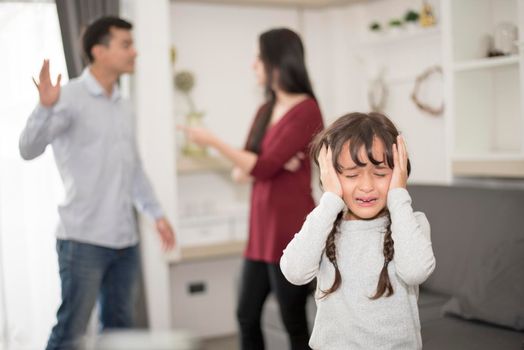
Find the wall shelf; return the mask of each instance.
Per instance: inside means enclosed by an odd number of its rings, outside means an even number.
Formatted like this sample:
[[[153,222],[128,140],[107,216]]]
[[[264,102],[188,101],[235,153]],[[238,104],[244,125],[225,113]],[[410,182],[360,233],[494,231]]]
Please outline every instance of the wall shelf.
[[[180,174],[189,174],[197,172],[213,171],[226,172],[232,171],[233,165],[225,159],[220,157],[214,156],[190,157],[180,155],[177,160],[177,172]]]
[[[411,29],[399,29],[394,32],[376,33],[369,33],[358,46],[361,47],[371,49],[376,48],[396,46],[406,45],[410,45],[419,41],[424,41],[434,39],[439,39],[441,34],[441,29],[437,26],[434,27],[426,28],[419,27]]]
[[[512,178],[520,178],[524,177],[524,158],[516,159],[483,159],[485,160],[480,159],[474,160],[452,160],[452,169],[455,176],[493,177]]]
[[[521,38],[524,31],[524,0],[443,0],[447,20],[445,41],[447,45],[446,56],[449,77],[447,86],[450,121],[450,137],[452,137],[451,168],[453,176],[516,178],[524,178],[524,93],[523,52],[506,56],[480,58],[487,52],[487,35],[494,36],[494,28],[499,23],[507,22],[512,23],[518,28]]]
[[[524,154],[505,152],[490,152],[492,153],[480,154],[457,154],[452,157],[452,160],[458,162],[480,162],[501,161],[509,161],[507,162],[516,161],[520,161],[524,160]]]
[[[236,241],[232,240],[230,241],[213,244],[189,246],[183,247],[180,248],[180,254],[171,253],[166,255],[166,258],[169,263],[182,263],[192,261],[204,260],[223,257],[234,256],[240,256],[245,248],[246,241]]]
[[[510,65],[515,65],[519,63],[519,58],[516,54],[511,56],[497,57],[480,59],[455,63],[453,69],[455,72],[468,71],[482,69],[502,67]]]

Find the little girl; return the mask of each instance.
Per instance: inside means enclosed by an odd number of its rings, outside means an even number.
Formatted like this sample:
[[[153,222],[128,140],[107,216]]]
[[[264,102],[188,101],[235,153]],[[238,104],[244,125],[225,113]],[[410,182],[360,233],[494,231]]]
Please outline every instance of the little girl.
[[[309,214],[300,231],[287,246],[280,261],[281,271],[292,284],[303,285],[317,277],[316,299],[317,313],[309,345],[316,350],[379,349],[422,349],[417,301],[419,285],[427,279],[436,267],[430,239],[430,226],[424,214],[413,211],[406,187],[410,166],[404,141],[391,121],[379,113],[351,113],[340,118],[318,136],[313,144],[312,153],[320,169],[320,176],[324,192],[317,207]]]

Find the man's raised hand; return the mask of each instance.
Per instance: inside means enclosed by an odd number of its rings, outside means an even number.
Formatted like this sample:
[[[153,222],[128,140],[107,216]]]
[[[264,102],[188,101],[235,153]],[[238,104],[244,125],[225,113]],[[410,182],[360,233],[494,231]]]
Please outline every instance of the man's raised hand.
[[[49,68],[49,61],[47,58],[43,63],[39,76],[39,82],[36,82],[33,77],[33,81],[39,92],[40,102],[43,106],[48,107],[52,107],[58,100],[60,93],[60,88],[61,74],[58,75],[57,79],[56,84],[53,85],[51,80]]]

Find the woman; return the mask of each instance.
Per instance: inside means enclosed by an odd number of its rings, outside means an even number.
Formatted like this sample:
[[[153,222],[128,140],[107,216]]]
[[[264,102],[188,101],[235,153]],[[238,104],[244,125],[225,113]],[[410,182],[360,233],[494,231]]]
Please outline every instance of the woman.
[[[262,308],[268,294],[273,291],[279,304],[283,322],[288,333],[292,349],[309,349],[307,344],[309,336],[305,308],[308,291],[308,286],[295,286],[286,281],[280,270],[279,261],[283,250],[300,228],[306,216],[315,206],[311,193],[311,164],[303,155],[308,152],[310,142],[323,127],[322,117],[312,89],[305,65],[303,45],[299,36],[289,29],[272,29],[259,36],[259,53],[253,66],[259,84],[265,86],[266,100],[256,114],[244,149],[238,149],[229,145],[205,129],[181,127],[192,142],[212,147],[234,163],[233,178],[238,179],[249,177],[254,181],[251,198],[249,236],[241,279],[237,316],[240,328],[242,349],[265,349],[260,323]]]

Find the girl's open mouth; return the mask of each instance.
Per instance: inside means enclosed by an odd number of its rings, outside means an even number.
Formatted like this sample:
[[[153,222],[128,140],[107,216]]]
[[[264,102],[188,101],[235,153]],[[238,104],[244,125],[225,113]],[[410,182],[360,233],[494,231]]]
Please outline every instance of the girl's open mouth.
[[[356,202],[361,206],[367,207],[368,206],[373,206],[376,202],[378,199],[375,197],[358,197],[360,198],[356,198]]]

